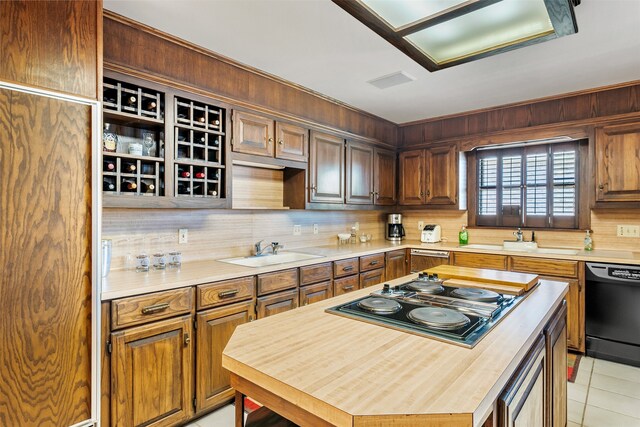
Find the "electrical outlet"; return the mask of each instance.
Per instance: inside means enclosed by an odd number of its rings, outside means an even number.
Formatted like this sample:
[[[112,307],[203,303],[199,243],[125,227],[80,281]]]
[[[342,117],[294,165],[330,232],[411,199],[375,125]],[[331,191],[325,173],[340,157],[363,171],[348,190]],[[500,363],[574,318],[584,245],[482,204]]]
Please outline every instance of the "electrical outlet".
[[[319,229],[318,224],[313,224],[313,234],[316,235],[319,233]]]
[[[188,243],[188,229],[179,229],[179,244],[184,244]]]
[[[359,231],[359,222],[355,222],[354,226],[356,231]]]
[[[617,225],[617,236],[620,237],[640,237],[640,226],[628,225]]]
[[[302,234],[301,229],[301,225],[294,225],[293,228],[293,235],[294,235],[298,236]]]
[[[424,228],[424,221],[418,221],[418,228],[421,232]]]

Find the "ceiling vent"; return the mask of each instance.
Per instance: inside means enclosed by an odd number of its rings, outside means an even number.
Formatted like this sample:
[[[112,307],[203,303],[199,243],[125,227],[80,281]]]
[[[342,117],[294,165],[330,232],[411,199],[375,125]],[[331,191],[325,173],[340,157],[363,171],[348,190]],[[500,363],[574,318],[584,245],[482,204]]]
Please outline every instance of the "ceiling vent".
[[[403,71],[401,71],[386,75],[366,82],[380,89],[384,89],[417,80],[414,77],[408,74]]]

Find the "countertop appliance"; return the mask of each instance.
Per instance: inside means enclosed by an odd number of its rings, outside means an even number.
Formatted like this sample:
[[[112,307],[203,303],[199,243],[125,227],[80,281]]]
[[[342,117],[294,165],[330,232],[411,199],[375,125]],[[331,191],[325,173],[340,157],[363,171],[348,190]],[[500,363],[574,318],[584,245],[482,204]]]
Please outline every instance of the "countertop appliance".
[[[429,224],[425,225],[421,234],[421,242],[428,243],[436,243],[441,241],[441,229],[440,225]]]
[[[640,266],[597,263],[586,263],[586,288],[585,293],[586,309],[586,352],[588,356],[628,364],[640,367]]]
[[[422,336],[428,337],[470,348],[474,347],[483,337],[527,295],[513,296],[479,288],[458,288],[445,285],[439,278],[421,273],[418,278],[392,288],[387,284],[380,290],[374,292],[367,296],[327,309],[327,312]]]
[[[386,230],[386,234],[385,239],[391,241],[400,241],[404,238],[405,234],[404,228],[402,224],[402,214],[389,214],[388,217]]]
[[[418,273],[427,269],[435,267],[444,264],[449,264],[450,253],[448,251],[425,249],[411,249],[410,254],[410,263],[411,273]]]

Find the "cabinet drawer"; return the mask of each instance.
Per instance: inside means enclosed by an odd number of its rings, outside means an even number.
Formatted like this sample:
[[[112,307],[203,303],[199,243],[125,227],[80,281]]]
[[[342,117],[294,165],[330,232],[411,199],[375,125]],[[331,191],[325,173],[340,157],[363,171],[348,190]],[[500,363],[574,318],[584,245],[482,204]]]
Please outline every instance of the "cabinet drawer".
[[[338,278],[358,273],[359,271],[359,262],[358,258],[351,258],[349,259],[340,260],[334,262],[334,278]]]
[[[258,275],[257,280],[257,289],[258,295],[262,295],[286,289],[293,288],[298,286],[298,270],[294,268],[295,269],[286,270],[270,273]]]
[[[385,281],[385,272],[384,268],[379,268],[381,269],[371,270],[366,272],[360,273],[359,277],[360,279],[360,288],[363,288],[379,284]]]
[[[333,280],[335,281],[333,283],[334,295],[336,296],[344,294],[359,289],[359,275],[355,275]]]
[[[507,270],[507,255],[499,255],[475,253],[455,252],[454,255],[454,265],[459,266],[477,268],[481,268],[501,270]]]
[[[362,272],[376,269],[381,268],[385,266],[385,253],[379,253],[381,254],[376,254],[360,257],[360,271]]]
[[[300,289],[300,296],[299,294],[300,305],[303,306],[327,299],[333,296],[332,282],[330,281],[313,284]]]
[[[197,309],[201,309],[213,307],[229,303],[253,298],[255,295],[255,278],[252,276],[241,278],[228,280],[212,283],[197,286],[196,291],[196,295]]]
[[[300,286],[331,280],[332,276],[332,267],[331,262],[302,267],[300,267]]]
[[[511,270],[514,271],[532,273],[543,275],[547,275],[559,277],[565,277],[578,278],[578,261],[559,260],[540,258],[535,258],[512,256],[511,259]]]
[[[257,318],[259,319],[294,309],[298,307],[299,291],[296,289],[258,298],[256,305]]]
[[[136,325],[167,318],[180,314],[189,312],[193,307],[193,288],[186,288],[121,299],[112,301],[111,305],[112,329],[114,330],[128,326]]]

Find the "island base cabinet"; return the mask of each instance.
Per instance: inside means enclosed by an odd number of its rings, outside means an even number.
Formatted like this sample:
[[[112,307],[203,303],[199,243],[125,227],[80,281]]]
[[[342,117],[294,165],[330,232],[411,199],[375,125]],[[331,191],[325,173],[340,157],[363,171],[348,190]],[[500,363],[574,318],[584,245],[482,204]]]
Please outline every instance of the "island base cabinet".
[[[298,302],[299,294],[298,289],[282,292],[258,298],[257,301],[256,308],[257,318],[259,319],[287,311],[298,307]]]
[[[195,367],[196,377],[196,397],[195,401],[196,413],[215,407],[231,399],[234,393],[230,386],[229,372],[222,368],[222,352],[237,326],[252,321],[255,315],[255,306],[252,301],[248,301],[201,312],[196,315],[196,338],[197,338]]]
[[[175,425],[188,419],[192,413],[192,315],[185,315],[177,318],[115,332],[111,334],[113,349],[111,361],[112,389],[112,425],[122,427],[149,425],[156,426],[164,426]]]
[[[546,364],[545,341],[541,334],[512,378],[498,401],[498,427],[545,427],[546,388]]]
[[[565,427],[567,423],[567,325],[567,305],[563,304],[557,311],[545,329],[546,346],[547,350],[548,393],[548,425],[552,427]]]

